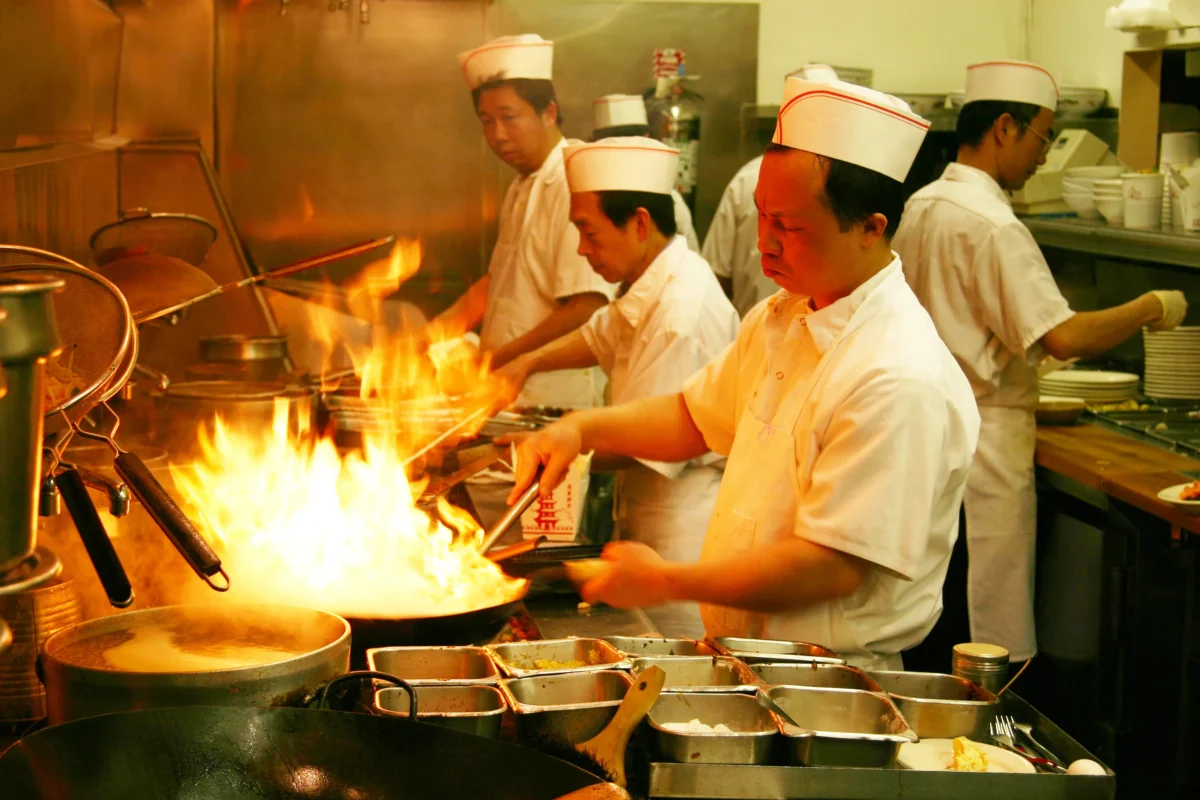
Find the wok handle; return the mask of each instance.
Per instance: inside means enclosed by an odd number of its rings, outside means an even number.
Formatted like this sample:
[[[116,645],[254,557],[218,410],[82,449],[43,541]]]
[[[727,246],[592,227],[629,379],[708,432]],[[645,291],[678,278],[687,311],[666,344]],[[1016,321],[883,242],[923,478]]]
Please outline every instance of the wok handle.
[[[223,569],[219,557],[138,456],[129,452],[123,452],[114,459],[116,470],[156,523],[168,537],[195,572],[214,590],[222,592],[229,590],[230,579]],[[213,577],[220,574],[226,583],[223,587],[213,583]]]
[[[89,494],[82,477],[76,469],[70,468],[56,475],[55,481],[98,577],[112,606],[116,608],[125,608],[133,604],[134,594],[130,582]]]
[[[319,709],[327,707],[327,703],[330,693],[336,685],[352,680],[376,679],[386,681],[405,690],[409,697],[409,719],[416,721],[418,713],[418,703],[417,696],[412,686],[405,680],[388,673],[369,670],[359,670],[345,673],[334,678],[320,687],[316,694],[315,701],[315,708]]]

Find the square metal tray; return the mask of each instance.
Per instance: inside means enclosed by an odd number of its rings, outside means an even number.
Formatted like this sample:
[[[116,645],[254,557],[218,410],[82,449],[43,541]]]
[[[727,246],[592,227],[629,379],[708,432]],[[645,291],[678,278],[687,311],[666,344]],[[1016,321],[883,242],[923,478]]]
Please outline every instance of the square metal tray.
[[[988,736],[988,725],[993,719],[1000,704],[995,695],[970,681],[949,674],[893,671],[877,671],[869,674],[893,700],[913,730],[923,739],[966,737],[979,738]]]
[[[417,720],[463,732],[495,739],[499,739],[503,716],[507,708],[505,698],[496,687],[484,685],[446,684],[441,686],[423,685],[415,688],[419,710]],[[376,690],[374,706],[382,715],[408,718],[410,701],[407,691],[396,686]]]
[[[485,648],[508,677],[520,677],[572,672],[596,672],[608,670],[628,670],[632,663],[620,652],[610,644],[600,639],[580,638],[517,642],[489,646]],[[578,662],[580,666],[567,666],[573,662]]]
[[[500,678],[499,672],[488,653],[481,647],[462,646],[458,647],[393,647],[371,648],[365,652],[369,669],[394,675],[415,686],[448,683],[496,685]]]
[[[778,640],[754,639],[738,637],[721,637],[714,640],[714,643],[731,655],[738,657],[749,663],[789,662],[845,664],[845,660],[824,646],[809,643]]]
[[[603,639],[631,658],[651,656],[675,656],[679,657],[716,655],[718,651],[704,642],[692,639],[642,636],[608,636]]]
[[[871,767],[893,767],[902,743],[919,740],[892,701],[885,695],[858,690],[776,686],[769,690],[770,696],[801,728],[777,718],[781,734],[788,740],[787,755],[790,764],[806,766]]]
[[[766,764],[770,760],[772,747],[779,737],[775,719],[751,696],[736,694],[663,693],[646,718],[653,733],[659,755],[665,760],[682,763],[733,764]],[[671,723],[687,723],[694,720],[712,726],[723,724],[731,729],[731,733],[684,732],[671,730],[665,726]]]
[[[818,688],[830,688],[853,689],[875,692],[883,691],[877,682],[860,669],[847,665],[811,662],[807,663],[796,662],[776,663],[750,664],[750,669],[757,675],[761,683],[768,686],[780,685],[803,686]]]
[[[632,663],[632,672],[637,675],[652,666],[659,666],[666,674],[663,692],[716,693],[754,693],[757,689],[758,679],[743,662],[731,656],[708,656],[678,657],[666,656],[662,657],[646,657],[634,659]]]
[[[514,714],[518,732],[522,741],[531,746],[571,747],[587,740],[599,733],[611,720],[632,683],[627,673],[616,671],[575,672],[538,675],[501,680],[501,690]]]

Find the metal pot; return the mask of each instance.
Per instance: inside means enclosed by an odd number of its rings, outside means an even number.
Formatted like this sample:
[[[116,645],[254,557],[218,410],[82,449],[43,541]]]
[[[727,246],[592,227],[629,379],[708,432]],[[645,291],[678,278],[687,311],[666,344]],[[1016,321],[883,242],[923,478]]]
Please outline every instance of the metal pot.
[[[276,398],[286,399],[293,431],[313,428],[317,404],[315,389],[282,383],[233,381],[196,381],[170,384],[169,389],[155,396],[155,415],[154,426],[156,443],[172,452],[195,445],[200,425],[210,425],[218,412],[226,422],[236,425],[246,425],[269,429],[274,418]]]
[[[279,605],[219,603],[210,605],[174,606],[124,613],[79,624],[58,633],[47,641],[42,661],[50,724],[127,710],[199,705],[273,706],[294,704],[309,691],[349,669],[350,625],[341,617],[322,611]],[[108,668],[99,655],[87,656],[79,647],[67,650],[69,646],[104,635],[109,643],[113,635],[131,641],[138,635],[157,643],[160,631],[170,631],[170,646],[187,654],[211,652],[215,646],[247,644],[274,645],[302,654],[267,664],[200,671],[138,672]],[[155,653],[171,652],[163,647]]]
[[[285,336],[251,336],[238,334],[207,337],[200,339],[200,354],[205,364],[236,368],[245,379],[253,381],[273,381],[285,378],[288,371],[288,342]]]
[[[100,267],[118,258],[149,253],[165,255],[180,259],[194,266],[199,266],[206,258],[209,250],[217,238],[217,230],[208,220],[194,215],[178,213],[152,213],[145,207],[120,212],[118,221],[102,226],[93,233],[89,241],[94,262]]]

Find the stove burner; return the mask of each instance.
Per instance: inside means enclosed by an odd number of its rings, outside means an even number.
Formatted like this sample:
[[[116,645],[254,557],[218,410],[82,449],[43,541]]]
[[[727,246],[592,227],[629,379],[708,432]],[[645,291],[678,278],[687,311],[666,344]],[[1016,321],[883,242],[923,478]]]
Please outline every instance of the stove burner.
[[[62,571],[62,563],[53,552],[44,547],[39,547],[17,567],[0,575],[0,595],[8,595],[22,593],[38,587],[56,578]]]

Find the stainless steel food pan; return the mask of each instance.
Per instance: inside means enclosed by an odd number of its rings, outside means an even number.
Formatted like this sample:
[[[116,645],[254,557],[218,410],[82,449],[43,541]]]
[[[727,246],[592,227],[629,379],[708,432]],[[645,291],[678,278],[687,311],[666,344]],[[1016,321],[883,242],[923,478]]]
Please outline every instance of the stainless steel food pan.
[[[636,676],[651,666],[659,666],[666,674],[664,691],[675,692],[725,693],[736,692],[754,692],[757,688],[757,678],[744,663],[733,657],[723,656],[667,657],[646,657],[633,659],[632,670]]]
[[[603,639],[618,650],[631,658],[647,656],[710,656],[716,654],[716,650],[704,642],[685,638],[646,637],[636,636],[610,636]]]
[[[464,646],[460,647],[388,647],[367,649],[366,654],[369,669],[397,676],[416,686],[449,682],[477,684],[497,684],[500,676],[495,664],[483,648]]]
[[[960,736],[979,738],[987,735],[988,727],[999,707],[999,699],[989,691],[965,679],[948,674],[892,671],[880,671],[869,673],[889,695],[914,731],[922,738],[953,738]]]
[[[501,692],[492,685],[422,685],[415,688],[418,705],[417,720],[468,733],[495,739],[499,738],[502,720],[507,704]],[[410,699],[406,691],[396,686],[376,690],[374,705],[383,715],[405,717],[409,716]]]
[[[858,668],[846,665],[812,662],[808,663],[789,662],[785,663],[764,663],[750,665],[750,669],[757,675],[761,683],[769,686],[778,685],[802,686],[820,688],[830,688],[853,689],[876,692],[883,691],[878,683],[867,674]]]
[[[586,741],[600,732],[611,720],[632,683],[628,675],[619,671],[573,672],[522,677],[502,680],[501,690],[514,713],[517,729],[522,741],[528,746],[549,745],[553,747],[572,746]]]
[[[716,644],[732,655],[741,658],[748,663],[781,662],[830,663],[844,664],[845,660],[824,646],[809,643],[778,640],[754,639],[735,637],[722,637],[714,640]]]
[[[786,752],[791,763],[807,766],[872,767],[893,767],[902,743],[918,739],[892,701],[884,695],[858,690],[776,686],[769,690],[770,696],[800,727],[794,727],[789,723],[777,718],[781,733],[788,742]]]
[[[648,722],[661,759],[681,763],[732,764],[760,765],[769,763],[772,747],[779,737],[778,729],[772,715],[759,705],[753,697],[742,694],[663,693],[648,715]],[[729,727],[730,732],[686,732],[670,729],[670,724],[687,724],[694,720],[714,728],[719,724]]]
[[[630,668],[630,661],[614,647],[601,639],[581,638],[570,638],[554,640],[515,642],[485,647],[502,671],[509,677],[520,677],[567,672],[589,672]]]

